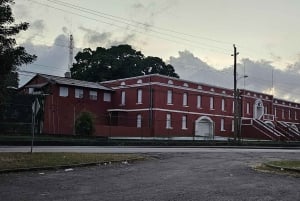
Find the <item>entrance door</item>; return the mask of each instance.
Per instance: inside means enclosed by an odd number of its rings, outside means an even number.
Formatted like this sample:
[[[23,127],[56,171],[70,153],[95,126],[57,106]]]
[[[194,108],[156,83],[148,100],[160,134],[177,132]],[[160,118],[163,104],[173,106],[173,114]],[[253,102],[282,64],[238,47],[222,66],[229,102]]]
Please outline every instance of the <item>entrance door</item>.
[[[213,136],[213,121],[208,117],[200,117],[200,118],[196,120],[195,125],[195,136],[199,136],[207,138],[212,138]]]
[[[256,100],[254,104],[253,117],[255,119],[260,119],[264,114],[264,108],[263,103],[261,99],[257,99],[259,100]]]

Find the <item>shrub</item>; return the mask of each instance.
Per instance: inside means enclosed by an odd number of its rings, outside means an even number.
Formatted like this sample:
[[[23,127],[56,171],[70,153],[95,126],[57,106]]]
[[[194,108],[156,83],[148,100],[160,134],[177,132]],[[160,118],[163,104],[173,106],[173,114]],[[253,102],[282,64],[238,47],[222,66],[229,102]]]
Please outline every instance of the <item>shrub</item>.
[[[77,118],[75,122],[75,128],[76,134],[83,135],[91,135],[93,134],[95,129],[94,126],[94,119],[93,115],[89,112],[81,112],[79,116]]]

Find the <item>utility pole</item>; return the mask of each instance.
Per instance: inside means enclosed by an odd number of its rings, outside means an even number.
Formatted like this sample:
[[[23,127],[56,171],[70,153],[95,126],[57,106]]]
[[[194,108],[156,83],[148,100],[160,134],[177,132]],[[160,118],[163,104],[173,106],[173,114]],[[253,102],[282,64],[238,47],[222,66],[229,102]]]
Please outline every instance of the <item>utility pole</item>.
[[[237,69],[236,65],[237,55],[239,54],[236,49],[236,47],[237,46],[233,45],[234,49],[234,54],[231,56],[234,56],[234,139],[235,143],[238,136],[238,131],[239,127],[238,122],[239,104],[238,97],[239,97],[237,89]]]

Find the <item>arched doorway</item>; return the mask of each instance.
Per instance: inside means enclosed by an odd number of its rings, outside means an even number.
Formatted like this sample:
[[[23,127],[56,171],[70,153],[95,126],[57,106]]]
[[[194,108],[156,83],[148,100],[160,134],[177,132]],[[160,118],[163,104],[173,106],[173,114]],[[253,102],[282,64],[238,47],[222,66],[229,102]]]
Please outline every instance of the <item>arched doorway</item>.
[[[299,131],[298,127],[294,124],[291,124],[290,127],[296,131],[299,132]]]
[[[204,137],[208,139],[213,139],[214,127],[214,123],[211,118],[210,118],[206,116],[201,116],[203,117],[199,117],[195,122],[195,136]]]
[[[269,127],[273,129],[275,128],[275,125],[272,123],[274,122],[268,121],[263,122]]]
[[[264,114],[264,108],[263,103],[261,99],[257,99],[254,104],[253,114],[253,118],[256,119],[260,119]]]

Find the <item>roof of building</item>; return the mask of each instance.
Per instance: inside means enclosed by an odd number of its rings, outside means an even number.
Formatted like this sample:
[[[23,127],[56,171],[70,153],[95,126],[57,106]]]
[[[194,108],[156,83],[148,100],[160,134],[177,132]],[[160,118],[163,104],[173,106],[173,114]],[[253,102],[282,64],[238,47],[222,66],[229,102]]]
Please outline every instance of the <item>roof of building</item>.
[[[46,83],[34,84],[23,86],[26,88],[41,88],[47,85],[48,83],[49,82],[44,82]]]
[[[70,78],[62,77],[51,75],[42,74],[38,74],[33,78],[31,80],[35,78],[36,76],[40,76],[46,79],[50,82],[53,82],[62,85],[74,86],[87,88],[104,90],[109,91],[113,91],[113,89],[104,86],[99,83],[95,82],[91,82],[79,80],[74,79]],[[30,86],[26,84],[22,87],[27,87]],[[40,84],[43,85],[44,85],[44,83]],[[27,82],[28,83],[31,81]]]

